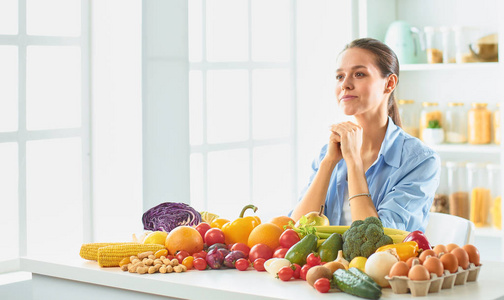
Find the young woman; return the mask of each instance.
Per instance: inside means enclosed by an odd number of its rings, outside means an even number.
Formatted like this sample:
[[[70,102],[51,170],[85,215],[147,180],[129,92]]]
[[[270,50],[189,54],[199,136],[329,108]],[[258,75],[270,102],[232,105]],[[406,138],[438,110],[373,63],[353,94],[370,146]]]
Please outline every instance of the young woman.
[[[290,215],[295,221],[308,212],[320,210],[321,205],[325,205],[324,213],[329,218],[331,225],[347,225],[356,220],[362,220],[370,216],[375,216],[380,218],[384,226],[411,231],[416,230],[424,231],[428,220],[428,213],[439,183],[440,169],[440,160],[438,155],[419,140],[402,131],[397,105],[394,98],[394,91],[398,84],[399,64],[396,55],[388,46],[375,39],[365,38],[355,40],[345,47],[338,57],[336,75],[337,82],[335,92],[339,108],[345,115],[353,115],[357,123],[343,122],[331,126],[329,141],[322,149],[320,154],[312,164],[313,174],[298,203]]]

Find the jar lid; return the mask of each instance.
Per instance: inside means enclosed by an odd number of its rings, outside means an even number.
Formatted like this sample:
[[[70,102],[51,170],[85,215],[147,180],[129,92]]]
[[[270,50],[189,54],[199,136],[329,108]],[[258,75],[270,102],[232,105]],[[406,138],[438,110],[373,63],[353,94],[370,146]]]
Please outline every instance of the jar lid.
[[[486,166],[486,164],[485,163],[469,162],[471,163],[467,163],[466,166],[469,170],[470,169],[485,168]]]
[[[449,101],[448,106],[462,106],[465,104],[461,102],[450,102]]]
[[[488,104],[489,103],[472,103],[472,105],[471,103],[472,107],[477,108],[486,108]]]
[[[486,166],[488,170],[500,170],[500,165],[498,164],[487,164],[487,166]]]
[[[422,102],[422,106],[438,106],[438,103],[436,102]]]
[[[447,161],[446,163],[446,167],[448,168],[465,167],[466,163],[462,161]]]
[[[398,104],[413,104],[414,102],[414,100],[410,100],[400,99],[399,101],[398,99]]]

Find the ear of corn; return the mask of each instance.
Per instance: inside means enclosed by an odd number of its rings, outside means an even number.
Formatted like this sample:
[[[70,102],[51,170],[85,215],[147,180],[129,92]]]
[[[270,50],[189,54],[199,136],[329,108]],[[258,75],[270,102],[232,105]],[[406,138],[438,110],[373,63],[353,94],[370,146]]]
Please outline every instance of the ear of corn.
[[[121,242],[123,243],[116,242],[118,243],[91,243],[83,244],[81,247],[80,252],[80,256],[85,259],[97,261],[98,257],[98,249],[102,247],[110,246],[114,245],[135,244],[137,243],[127,243]]]
[[[163,245],[155,244],[128,243],[126,244],[105,246],[98,249],[97,261],[100,267],[118,267],[120,262],[124,257],[128,257],[133,255],[137,255],[142,252],[151,251],[155,252],[166,248]]]

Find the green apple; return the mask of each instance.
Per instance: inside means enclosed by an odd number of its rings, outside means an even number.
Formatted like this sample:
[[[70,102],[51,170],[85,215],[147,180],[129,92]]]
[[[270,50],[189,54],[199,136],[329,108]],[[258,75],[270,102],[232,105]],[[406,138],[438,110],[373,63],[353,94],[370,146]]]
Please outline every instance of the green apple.
[[[330,224],[329,219],[323,214],[324,208],[323,204],[320,209],[320,211],[313,211],[308,213],[303,216],[306,217],[306,224],[310,224],[312,226],[329,226]],[[295,227],[299,227],[301,225],[300,222],[301,218],[300,220],[298,220],[295,226]]]

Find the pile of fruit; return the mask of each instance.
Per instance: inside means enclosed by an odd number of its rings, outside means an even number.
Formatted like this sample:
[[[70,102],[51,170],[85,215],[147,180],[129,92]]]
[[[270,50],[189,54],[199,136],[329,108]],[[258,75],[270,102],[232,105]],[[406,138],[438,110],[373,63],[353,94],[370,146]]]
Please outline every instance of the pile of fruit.
[[[410,232],[383,227],[381,221],[376,216],[353,222],[351,226],[330,226],[327,218],[321,212],[313,212],[304,216],[296,223],[288,216],[278,216],[263,224],[258,216],[243,216],[248,209],[256,211],[257,207],[246,205],[236,220],[230,221],[204,211],[199,215],[189,211],[192,225],[182,224],[187,221],[183,207],[177,214],[178,221],[168,224],[173,228],[168,232],[156,229],[157,224],[144,214],[143,221],[153,228],[147,235],[133,243],[95,243],[82,245],[80,256],[90,260],[97,260],[101,267],[120,267],[124,271],[141,274],[162,273],[174,273],[195,270],[201,271],[225,268],[243,271],[252,270],[265,271],[281,281],[305,280],[318,291],[323,293],[339,290],[353,295],[370,299],[379,299],[382,288],[389,287],[395,276],[408,276],[412,281],[431,280],[431,273],[440,275],[447,270],[452,273],[454,266],[467,269],[470,262],[474,266],[479,266],[479,252],[474,246],[438,245],[433,249],[421,231]],[[170,221],[170,216],[164,215],[164,229]],[[161,217],[157,211],[156,221]]]

